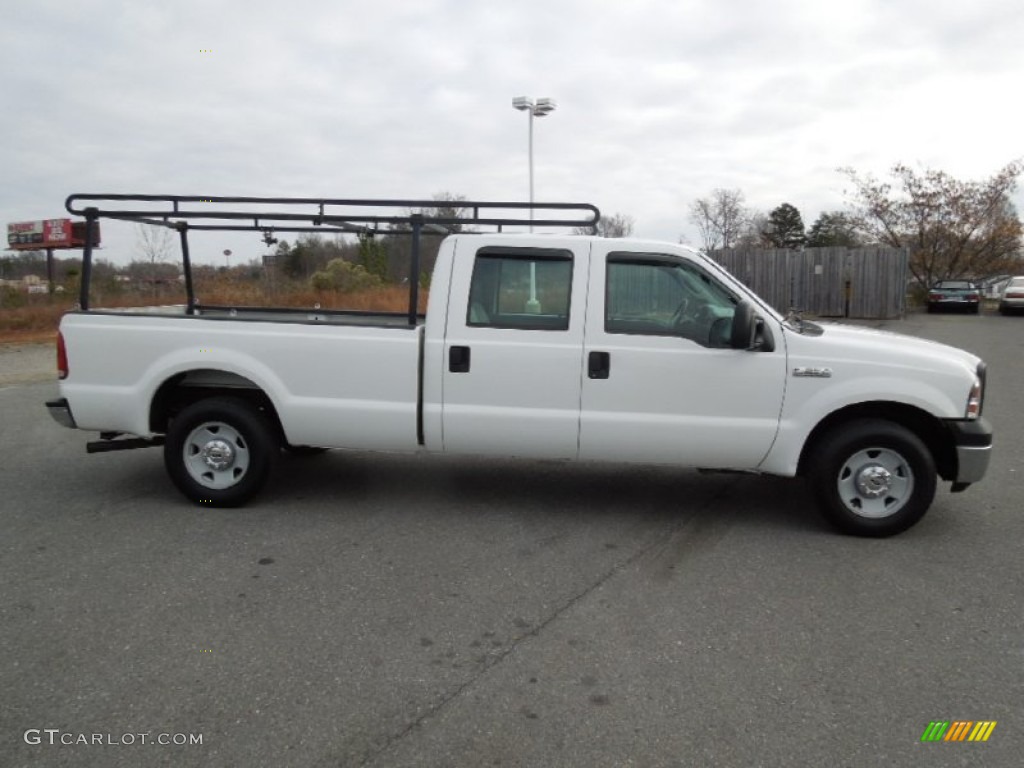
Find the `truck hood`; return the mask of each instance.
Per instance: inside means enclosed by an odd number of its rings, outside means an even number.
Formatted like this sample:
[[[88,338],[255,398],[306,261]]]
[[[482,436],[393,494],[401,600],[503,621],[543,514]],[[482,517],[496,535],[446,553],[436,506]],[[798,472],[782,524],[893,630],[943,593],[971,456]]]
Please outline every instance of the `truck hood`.
[[[922,375],[929,371],[949,375],[963,370],[973,379],[980,358],[960,348],[898,333],[838,323],[820,323],[821,334],[803,334],[787,331],[787,342],[790,355],[807,360],[793,364],[824,365],[830,363],[854,363],[868,367],[913,369]]]

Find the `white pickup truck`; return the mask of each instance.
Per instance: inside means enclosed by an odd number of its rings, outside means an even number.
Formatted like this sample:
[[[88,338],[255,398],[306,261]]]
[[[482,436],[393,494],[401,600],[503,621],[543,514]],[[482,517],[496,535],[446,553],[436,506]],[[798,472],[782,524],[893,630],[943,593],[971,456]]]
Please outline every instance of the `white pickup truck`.
[[[453,220],[414,214],[386,216],[325,212],[325,205],[360,202],[147,196],[79,195],[68,198],[68,211],[85,215],[89,227],[102,216],[173,226],[181,235],[186,269],[188,305],[128,310],[88,308],[88,251],[84,259],[81,309],[64,315],[57,340],[61,398],[46,404],[60,424],[103,433],[91,451],[163,444],[166,467],[175,485],[193,502],[219,506],[242,505],[260,489],[282,448],[302,447],[631,462],[809,477],[825,517],[844,531],[867,536],[891,535],[916,523],[932,504],[939,476],[959,491],[985,476],[993,435],[982,414],[986,364],[968,352],[915,338],[842,325],[812,323],[782,316],[709,258],[679,244],[589,236],[490,232],[449,235],[443,242],[434,268],[425,318],[417,312],[413,290],[409,314],[203,307],[193,296],[186,235],[215,214],[188,204],[199,201],[321,204],[301,222],[263,211],[251,228],[299,231],[334,225],[346,232],[404,220],[417,240],[422,228],[449,225]],[[499,218],[485,206],[525,209],[527,204],[467,203],[475,226],[525,224],[525,218]],[[74,208],[82,200],[114,200],[118,209]],[[172,201],[173,209],[153,211],[158,201]],[[537,225],[581,224],[543,219]]]

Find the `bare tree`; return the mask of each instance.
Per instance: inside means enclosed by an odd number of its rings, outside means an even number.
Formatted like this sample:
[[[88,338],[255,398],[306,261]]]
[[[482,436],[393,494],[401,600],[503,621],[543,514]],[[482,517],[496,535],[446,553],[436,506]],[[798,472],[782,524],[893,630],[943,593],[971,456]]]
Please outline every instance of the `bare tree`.
[[[734,248],[740,248],[755,249],[771,247],[769,236],[770,221],[768,216],[762,212],[748,212],[738,237],[733,245]]]
[[[617,212],[609,216],[602,216],[597,223],[597,235],[607,238],[621,238],[630,237],[634,230],[634,220],[632,216]],[[586,235],[594,234],[592,227],[578,227],[573,230],[575,234]]]
[[[147,264],[148,272],[147,278],[151,285],[153,294],[156,295],[158,282],[162,273],[167,270],[161,267],[168,261],[172,247],[172,233],[168,228],[161,226],[136,224],[136,242],[138,250],[142,256],[142,260]]]
[[[745,197],[741,190],[717,188],[706,198],[699,198],[691,203],[689,217],[699,230],[702,238],[704,250],[708,252],[719,249],[726,249],[734,246],[748,217],[748,212],[743,205]]]
[[[849,168],[839,169],[852,183],[856,225],[870,240],[895,247],[907,247],[910,251],[910,271],[919,284],[927,288],[938,279],[985,276],[1013,270],[1020,252],[1022,228],[1010,198],[1024,164],[1016,160],[984,181],[961,181],[940,170],[917,171],[903,164],[894,165],[891,173],[899,190],[894,192],[893,184],[861,176]]]
[[[458,219],[465,218],[470,210],[461,203],[466,202],[466,196],[452,193],[447,190],[433,194],[432,199],[437,203],[436,207],[422,210],[422,214],[439,218],[454,218]],[[451,233],[473,231],[460,223],[445,225]]]

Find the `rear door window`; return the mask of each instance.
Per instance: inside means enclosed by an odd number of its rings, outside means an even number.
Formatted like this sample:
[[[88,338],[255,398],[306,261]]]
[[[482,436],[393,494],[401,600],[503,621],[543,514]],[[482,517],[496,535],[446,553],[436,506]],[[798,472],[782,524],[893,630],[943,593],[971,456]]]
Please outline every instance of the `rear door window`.
[[[569,328],[570,302],[573,268],[573,257],[570,251],[558,249],[516,248],[501,248],[487,247],[479,250],[476,256],[470,288],[466,322],[468,326],[534,330],[563,331]]]

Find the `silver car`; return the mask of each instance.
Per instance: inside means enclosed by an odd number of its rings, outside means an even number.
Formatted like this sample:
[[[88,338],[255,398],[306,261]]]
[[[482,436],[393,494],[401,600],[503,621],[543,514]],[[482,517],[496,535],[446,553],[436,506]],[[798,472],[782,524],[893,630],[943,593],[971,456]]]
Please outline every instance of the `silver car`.
[[[1005,315],[1019,311],[1024,310],[1024,276],[1015,276],[1007,284],[1004,289],[1000,299],[999,308],[1000,313]]]

